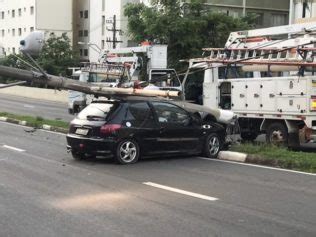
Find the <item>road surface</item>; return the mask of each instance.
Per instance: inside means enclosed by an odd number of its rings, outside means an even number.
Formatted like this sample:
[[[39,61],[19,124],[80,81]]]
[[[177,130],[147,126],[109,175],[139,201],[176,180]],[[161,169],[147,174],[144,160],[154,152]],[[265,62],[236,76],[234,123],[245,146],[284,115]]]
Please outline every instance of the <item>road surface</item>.
[[[5,112],[12,113],[20,115],[40,116],[46,119],[58,120],[62,120],[68,122],[72,120],[74,116],[69,114],[68,113],[68,109],[67,104],[62,103],[58,102],[53,102],[42,100],[43,101],[24,97],[14,96],[10,95],[0,94],[0,112]]]
[[[97,159],[85,161],[74,161],[66,151],[66,141],[64,135],[37,130],[31,133],[24,127],[0,122],[0,236],[45,236],[94,236],[160,236],[273,236],[316,236],[316,176],[298,172],[284,171],[206,159],[197,157],[153,159],[143,160],[136,164],[125,166],[116,165],[111,159]]]

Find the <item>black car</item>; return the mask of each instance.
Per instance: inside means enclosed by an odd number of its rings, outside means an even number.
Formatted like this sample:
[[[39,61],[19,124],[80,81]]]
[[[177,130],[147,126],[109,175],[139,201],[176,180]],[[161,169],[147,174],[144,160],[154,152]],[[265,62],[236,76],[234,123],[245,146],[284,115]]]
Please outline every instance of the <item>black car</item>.
[[[223,146],[225,139],[225,131],[224,127],[215,122],[208,121],[207,123],[203,123],[199,115],[191,113],[169,100],[151,99],[140,97],[130,97],[114,100],[96,101],[92,103],[79,113],[75,119],[71,122],[69,132],[67,135],[67,148],[75,159],[82,159],[91,156],[113,155],[118,162],[122,164],[128,164],[137,162],[140,157],[149,156],[174,155],[198,155],[202,154],[207,157],[216,157]]]

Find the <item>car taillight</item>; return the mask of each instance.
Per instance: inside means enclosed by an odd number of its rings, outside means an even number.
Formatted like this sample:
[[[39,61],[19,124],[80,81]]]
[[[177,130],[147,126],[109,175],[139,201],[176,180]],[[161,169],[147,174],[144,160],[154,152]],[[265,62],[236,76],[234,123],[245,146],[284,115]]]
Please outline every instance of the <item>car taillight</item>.
[[[107,125],[103,125],[100,129],[100,134],[103,135],[110,135],[116,132],[120,129],[121,129],[122,125],[118,124],[105,124]]]
[[[312,96],[311,101],[311,109],[312,111],[316,111],[316,96]]]

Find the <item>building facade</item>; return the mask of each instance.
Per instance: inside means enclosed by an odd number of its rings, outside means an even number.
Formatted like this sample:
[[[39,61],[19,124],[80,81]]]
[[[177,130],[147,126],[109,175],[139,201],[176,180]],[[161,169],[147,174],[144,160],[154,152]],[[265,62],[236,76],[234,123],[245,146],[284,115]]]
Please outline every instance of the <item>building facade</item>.
[[[124,6],[128,3],[137,3],[141,0],[122,0],[118,1],[104,0],[77,0],[75,19],[76,23],[74,31],[74,36],[77,40],[81,58],[86,61],[97,61],[100,50],[108,49],[116,47],[126,47],[131,45],[127,34],[127,19],[124,15]]]
[[[5,55],[19,52],[19,42],[31,32],[35,30],[42,30],[48,33],[53,32],[57,35],[67,31],[69,37],[72,39],[72,22],[73,0],[53,0],[55,1],[47,0],[0,0],[0,55]]]
[[[261,28],[273,26],[284,25],[288,24],[289,14],[289,7],[290,3],[289,0],[227,0],[208,0],[206,4],[211,11],[217,12],[221,12],[233,17],[241,17],[253,13],[257,15],[256,26],[257,28]]]
[[[315,21],[316,21],[316,0],[290,0],[290,24],[302,22]]]
[[[137,3],[142,2],[146,4],[150,4],[150,0],[53,0],[0,0],[0,49],[0,54],[18,53],[20,39],[22,39],[33,30],[43,30],[47,32],[53,32],[57,34],[67,32],[71,40],[74,47],[78,48],[82,61],[98,61],[100,50],[116,47],[123,47],[134,46],[133,42],[129,40],[127,32],[127,19],[124,15],[124,6],[128,3]],[[289,20],[289,16],[290,0],[215,0],[208,0],[206,4],[208,10],[216,12],[222,12],[230,16],[237,17],[246,16],[247,14],[254,13],[258,15],[257,22],[257,28],[264,27],[287,24]],[[302,0],[292,0],[297,2]]]

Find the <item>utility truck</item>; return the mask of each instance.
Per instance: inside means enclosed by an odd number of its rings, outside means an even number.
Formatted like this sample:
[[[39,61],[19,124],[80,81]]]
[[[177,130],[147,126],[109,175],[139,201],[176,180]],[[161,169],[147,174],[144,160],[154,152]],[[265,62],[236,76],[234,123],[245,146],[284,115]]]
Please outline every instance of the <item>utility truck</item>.
[[[105,50],[101,52],[97,63],[86,63],[80,71],[79,81],[96,85],[102,85],[108,87],[144,87],[144,89],[173,90],[182,91],[181,83],[175,70],[167,68],[167,45],[149,45],[151,44],[135,47],[119,48],[115,49]],[[94,96],[76,91],[69,91],[68,110],[70,114],[78,113],[80,111],[93,100]]]
[[[292,147],[297,147],[302,143],[316,141],[316,59],[316,22],[312,23],[298,24],[236,32],[231,33],[224,48],[204,48],[204,58],[189,59],[189,68],[184,79],[184,94],[188,94],[187,85],[196,80],[200,80],[202,84],[202,95],[201,102],[205,106],[215,108],[232,110],[237,115],[242,139],[253,140],[260,134],[266,134],[267,143],[282,144]]]

